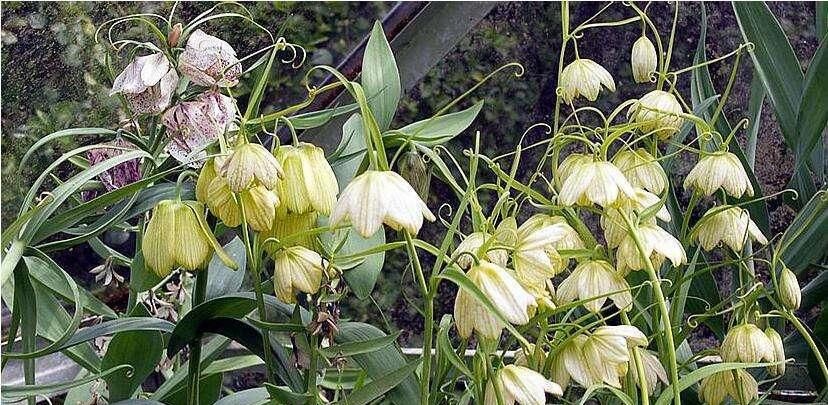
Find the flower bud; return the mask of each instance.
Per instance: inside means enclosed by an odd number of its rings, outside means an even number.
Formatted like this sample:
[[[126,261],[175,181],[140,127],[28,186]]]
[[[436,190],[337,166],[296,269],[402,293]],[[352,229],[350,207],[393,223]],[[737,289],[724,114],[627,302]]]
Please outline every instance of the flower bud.
[[[492,263],[481,261],[467,272],[467,276],[491,301],[509,322],[521,325],[528,323],[530,307],[534,306],[535,298],[522,287],[514,278],[507,269]],[[464,338],[470,337],[473,331],[477,331],[480,337],[492,339],[498,339],[504,326],[499,319],[472,295],[462,288],[456,295],[454,310],[455,323],[459,335]]]
[[[242,72],[242,68],[235,51],[227,42],[205,33],[198,29],[189,36],[185,49],[179,57],[179,68],[183,74],[196,84],[208,87],[216,86],[223,87],[231,87],[238,84],[238,79]]]
[[[164,54],[159,52],[154,54],[136,57],[115,79],[109,96],[119,93],[123,95],[133,112],[140,114],[158,114],[168,107],[179,80],[178,75]]]
[[[415,151],[408,151],[401,156],[398,167],[400,175],[409,182],[417,193],[423,200],[427,200],[430,187],[431,173],[421,155]]]
[[[164,149],[179,162],[194,165],[208,155],[204,149],[214,142],[228,130],[234,128],[233,119],[235,112],[235,105],[231,98],[214,91],[208,91],[201,94],[192,101],[180,102],[165,112],[161,119],[171,140]]]
[[[296,303],[296,293],[301,292],[314,295],[320,288],[323,272],[326,264],[323,258],[317,253],[302,246],[293,246],[278,251],[273,255],[274,265],[274,291],[277,298],[286,303]]]
[[[361,236],[368,238],[378,231],[383,223],[395,230],[405,229],[412,235],[416,235],[421,227],[424,218],[432,222],[436,219],[424,202],[408,182],[395,172],[368,170],[353,179],[342,192],[330,217],[332,228],[344,223],[350,223]]]
[[[675,96],[667,92],[660,90],[653,90],[642,97],[634,105],[630,107],[629,114],[633,121],[640,124],[640,128],[643,133],[653,133],[659,138],[663,140],[668,139],[679,130],[683,122],[683,118],[678,115],[682,113],[682,108]]]
[[[169,32],[167,38],[168,45],[173,48],[178,46],[181,34],[183,30],[183,27],[181,23],[176,23]]]
[[[561,97],[567,103],[572,103],[574,99],[582,95],[590,101],[596,101],[602,85],[613,93],[615,90],[615,84],[613,79],[609,72],[603,67],[597,63],[589,59],[578,58],[562,69],[559,81],[559,85],[562,89]]]
[[[656,70],[658,56],[655,48],[653,44],[646,36],[642,35],[632,46],[631,63],[634,80],[639,83],[649,82],[651,74]]]
[[[786,308],[793,311],[799,309],[801,302],[801,291],[799,283],[796,276],[789,268],[786,267],[780,272],[778,297],[781,304]]]
[[[720,151],[711,154],[707,154],[701,157],[698,162],[688,174],[684,182],[684,189],[694,189],[706,196],[710,196],[718,190],[723,188],[731,197],[740,198],[744,195],[750,197],[754,195],[754,191],[747,173],[738,157],[731,152]]]
[[[721,353],[722,359],[726,362],[734,362],[757,363],[763,360],[774,361],[775,355],[773,344],[763,332],[755,325],[747,323],[735,326],[728,331],[721,345]]]
[[[333,208],[339,188],[335,175],[330,165],[325,158],[323,150],[309,143],[301,143],[297,146],[287,145],[280,146],[275,155],[284,171],[284,179],[279,185],[279,194],[282,201],[281,210],[293,213],[301,214],[314,210],[323,215],[328,216]]]
[[[227,159],[224,164],[219,167],[219,173],[226,178],[227,183],[232,191],[239,192],[260,183],[269,190],[274,190],[279,182],[284,176],[283,170],[277,159],[266,149],[260,144],[247,142],[236,147]]]
[[[230,267],[236,268],[235,263],[225,253],[208,229],[203,215],[204,209],[202,204],[194,201],[162,200],[156,206],[142,238],[142,250],[145,263],[157,274],[162,277],[170,274],[173,269],[179,267],[189,270],[196,270],[206,267],[215,251],[224,263]]]
[[[698,242],[702,248],[708,251],[723,243],[736,252],[741,252],[747,239],[763,244],[769,243],[766,238],[750,218],[749,212],[736,206],[726,207],[714,207],[707,211],[691,234]]]
[[[778,332],[774,329],[769,327],[765,329],[765,334],[771,343],[774,351],[774,358],[768,361],[781,362],[781,363],[767,367],[769,374],[773,376],[784,375],[786,369],[784,345],[782,338]]]
[[[541,405],[546,404],[546,392],[558,396],[563,396],[562,388],[557,384],[548,380],[539,373],[526,367],[510,364],[498,370],[493,378],[488,381],[485,392],[484,405],[498,405],[497,392],[500,392],[503,405],[512,405],[516,403],[523,405]]]

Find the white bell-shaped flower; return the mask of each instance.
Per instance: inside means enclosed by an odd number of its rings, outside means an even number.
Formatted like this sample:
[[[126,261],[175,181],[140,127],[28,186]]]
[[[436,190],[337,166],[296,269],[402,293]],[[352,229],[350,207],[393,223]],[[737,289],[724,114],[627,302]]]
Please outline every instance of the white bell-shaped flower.
[[[590,59],[578,58],[562,69],[559,84],[562,89],[562,98],[566,103],[570,103],[579,96],[583,96],[590,101],[595,101],[597,98],[602,86],[613,92],[615,91],[615,84],[611,75],[604,67]]]
[[[698,162],[688,174],[684,182],[684,189],[693,189],[708,197],[721,188],[729,195],[736,198],[740,198],[744,195],[750,197],[754,195],[754,191],[752,185],[745,169],[738,157],[731,152],[720,151],[702,156]]]
[[[601,260],[582,261],[575,269],[559,286],[557,296],[559,304],[564,304],[577,300],[590,300],[583,304],[590,312],[599,313],[608,297],[620,310],[629,307],[632,302],[632,297],[628,283],[608,262]]]
[[[495,375],[487,384],[484,404],[489,405],[498,405],[497,392],[499,391],[504,405],[512,405],[516,403],[522,405],[546,405],[546,392],[558,396],[563,395],[561,387],[557,384],[548,380],[539,373],[526,367],[510,364],[497,371]]]
[[[583,161],[572,165],[571,172],[563,181],[558,198],[560,204],[565,206],[578,205],[588,205],[595,204],[605,207],[612,205],[622,196],[633,197],[633,187],[618,168],[608,161]]]
[[[768,243],[767,239],[751,219],[748,211],[735,206],[725,207],[720,206],[709,209],[698,223],[692,234],[702,248],[708,251],[723,243],[736,252],[742,252],[745,242],[749,239],[764,245]]]

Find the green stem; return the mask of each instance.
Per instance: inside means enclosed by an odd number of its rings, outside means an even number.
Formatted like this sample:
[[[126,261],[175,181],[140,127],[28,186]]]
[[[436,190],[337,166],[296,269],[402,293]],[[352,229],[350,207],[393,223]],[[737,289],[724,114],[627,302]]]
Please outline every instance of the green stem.
[[[660,91],[662,88],[668,72],[675,40],[676,27],[677,23],[679,7],[678,1],[676,0],[673,20],[668,44],[666,58],[665,56],[664,62],[661,73],[659,76],[657,87]]]
[[[317,404],[318,394],[317,380],[318,358],[318,354],[319,336],[316,334],[311,334],[310,345],[310,359],[307,374],[307,383],[308,404]],[[316,319],[316,312],[315,310],[313,319]]]
[[[257,305],[257,312],[260,320],[266,321],[267,315],[262,287],[261,275],[259,271],[260,264],[258,260],[259,256],[259,252],[256,246],[251,242],[249,232],[245,210],[243,205],[239,204],[242,218],[241,230],[243,237],[243,241],[246,248],[248,269],[253,279],[254,289]],[[267,375],[268,383],[275,384],[273,361],[269,336],[269,330],[263,327],[259,329],[262,337],[264,361],[266,365]]]
[[[695,189],[692,193],[691,197],[684,215],[682,219],[682,226],[679,235],[680,239],[685,242],[685,246],[688,241],[687,233],[689,229],[689,222],[691,218],[693,210],[698,202],[699,200],[699,194]]]
[[[828,368],[818,347],[806,328],[797,317],[788,311],[785,311],[786,317],[793,325],[805,340],[817,360],[820,369],[823,375],[824,381],[828,381]]]
[[[200,403],[199,398],[200,363],[201,359],[201,337],[199,336],[195,341],[190,344],[190,353],[188,365],[188,384],[187,401],[188,405],[197,405]],[[195,284],[192,296],[192,307],[194,308],[205,300],[208,277],[208,272],[206,267],[205,269],[195,272]]]
[[[407,244],[408,253],[412,261],[420,290],[424,300],[424,319],[423,354],[422,373],[420,381],[421,401],[421,405],[427,405],[429,401],[432,347],[434,320],[433,298],[429,290],[418,255],[411,236],[407,231],[403,231],[404,236]]]
[[[638,235],[637,228],[626,215],[622,215],[630,235],[633,239],[639,253],[644,260],[647,274],[653,285],[654,294],[660,310],[663,325],[665,346],[667,350],[667,359],[669,367],[671,385],[674,396],[673,401],[675,405],[681,405],[678,370],[678,365],[676,359],[676,352],[669,310],[661,286],[661,280],[655,269],[649,256],[644,249],[643,243]]]
[[[728,82],[709,124],[714,127],[718,118],[722,112],[726,102],[730,94],[735,81],[738,70],[741,57],[741,52],[737,52],[734,63]]]

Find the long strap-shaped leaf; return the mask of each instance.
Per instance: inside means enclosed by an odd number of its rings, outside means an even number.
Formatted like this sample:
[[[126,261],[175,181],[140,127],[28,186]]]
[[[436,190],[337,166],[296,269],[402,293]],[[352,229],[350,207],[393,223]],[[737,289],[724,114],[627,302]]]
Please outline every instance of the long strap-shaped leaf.
[[[83,385],[124,369],[131,369],[130,365],[119,365],[99,373],[93,374],[84,378],[69,382],[52,384],[39,384],[16,386],[2,385],[2,393],[3,397],[9,398],[46,395]]]

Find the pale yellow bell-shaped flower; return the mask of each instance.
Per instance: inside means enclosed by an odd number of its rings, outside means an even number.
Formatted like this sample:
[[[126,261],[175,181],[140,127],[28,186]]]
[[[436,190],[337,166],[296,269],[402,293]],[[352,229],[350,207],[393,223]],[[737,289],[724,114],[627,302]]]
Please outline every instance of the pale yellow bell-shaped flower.
[[[655,391],[660,380],[663,384],[669,384],[669,380],[665,369],[657,356],[648,350],[641,347],[635,347],[630,350],[636,351],[641,360],[648,392],[652,395]],[[637,368],[634,362],[633,354],[631,352],[629,368],[633,379],[640,387]]]
[[[623,275],[631,271],[646,269],[646,263],[645,256],[649,258],[655,269],[659,268],[665,259],[669,259],[675,268],[688,261],[682,244],[672,235],[655,224],[642,224],[637,229],[637,235],[642,245],[644,256],[640,253],[634,237],[628,233],[619,245],[616,255],[618,269]]]
[[[302,214],[294,214],[290,213],[281,215],[277,214],[270,229],[261,233],[261,238],[264,240],[274,238],[278,240],[280,244],[268,243],[263,246],[265,250],[272,254],[276,252],[280,246],[284,247],[289,246],[303,246],[312,250],[316,247],[316,235],[311,235],[297,236],[317,226],[318,214],[314,211]]]
[[[275,193],[260,184],[237,193],[233,193],[226,181],[221,175],[216,174],[210,175],[209,170],[209,165],[205,164],[196,186],[197,198],[205,200],[210,211],[226,225],[232,228],[242,224],[242,207],[248,224],[256,232],[262,232],[271,228],[275,217],[276,208],[280,203],[279,199]],[[209,180],[209,184],[203,188],[203,184]]]
[[[579,153],[571,153],[559,164],[554,173],[554,182],[557,189],[561,189],[565,181],[574,171],[574,169],[584,163],[589,163],[593,161],[593,156]]]
[[[316,252],[301,246],[292,246],[277,251],[273,256],[274,266],[274,291],[277,298],[286,303],[296,303],[296,293],[301,292],[309,294],[314,294],[319,290],[326,265],[325,260]]]
[[[508,262],[509,255],[507,249],[497,249],[493,248],[497,243],[494,236],[485,232],[474,232],[466,236],[457,247],[451,257],[456,260],[457,265],[463,269],[469,269],[474,263],[474,259],[468,255],[473,255],[479,260],[483,260],[505,267]],[[486,244],[488,248],[484,251],[480,249]]]
[[[568,244],[574,242],[562,240],[572,238],[573,229],[566,223],[553,220],[549,215],[538,214],[530,218],[518,228],[516,241],[513,252],[513,265],[519,281],[523,284],[542,284],[548,279],[561,272],[567,263],[559,256],[556,248],[559,243]]]
[[[329,216],[335,203],[339,188],[335,175],[330,165],[325,158],[323,150],[309,143],[301,143],[297,146],[287,145],[280,146],[275,154],[284,172],[284,180],[278,183],[278,190],[282,203],[279,208],[294,213],[302,214],[314,210],[323,215]]]
[[[736,198],[740,198],[744,195],[750,197],[754,195],[754,191],[752,185],[745,169],[738,157],[731,152],[720,151],[702,156],[686,177],[684,183],[684,189],[692,189],[706,196],[710,196],[721,188],[729,195]]]
[[[775,376],[784,375],[786,370],[786,360],[784,346],[782,337],[774,328],[767,327],[764,332],[773,347],[774,357],[771,362],[781,362],[775,365],[769,366],[767,368],[770,375]]]
[[[589,260],[579,264],[574,270],[560,285],[557,292],[558,304],[565,304],[577,300],[590,300],[583,304],[586,309],[594,313],[599,313],[608,297],[620,309],[624,309],[630,306],[632,302],[632,297],[628,283],[608,262],[601,260]]]
[[[679,114],[683,113],[681,105],[673,94],[660,90],[653,90],[639,99],[638,102],[631,106],[628,114],[634,122],[640,124],[641,131],[645,133],[653,133],[659,138],[665,140],[677,133],[683,123],[683,119]]]
[[[639,39],[634,42],[631,54],[631,64],[633,75],[635,82],[640,83],[649,82],[651,74],[654,73],[657,67],[658,57],[657,52],[652,42],[643,34]]]
[[[631,197],[633,193],[633,188],[618,168],[608,161],[593,161],[589,162],[580,162],[572,167],[570,175],[564,179],[557,201],[564,206],[596,204],[605,207],[612,205],[622,196]]]
[[[721,353],[722,359],[726,362],[735,362],[756,363],[765,360],[770,361],[774,361],[775,357],[775,351],[772,342],[764,332],[755,325],[747,323],[735,326],[730,329],[722,342],[721,349]]]
[[[556,353],[552,360],[552,366],[550,370],[550,379],[560,385],[563,390],[567,388],[572,380],[584,387],[588,387],[594,384],[602,383],[601,381],[591,369],[584,356],[583,351],[583,346],[588,337],[584,334],[575,336],[562,345]]]
[[[757,226],[751,219],[748,211],[735,206],[725,207],[720,206],[709,209],[698,223],[692,234],[703,249],[710,251],[722,243],[728,246],[736,252],[741,252],[748,238],[761,244],[768,244],[767,240]]]
[[[701,401],[708,405],[723,405],[728,397],[737,403],[742,405],[746,405],[758,397],[758,384],[751,374],[743,369],[735,369],[718,372],[702,380],[699,389],[699,397]],[[747,402],[741,403],[742,397]]]
[[[512,405],[516,403],[522,405],[546,405],[546,392],[558,396],[563,396],[563,391],[559,385],[546,379],[543,375],[526,367],[510,364],[498,370],[493,378],[489,380],[486,387],[484,405],[498,405],[497,391],[501,392],[502,405]]]
[[[276,189],[279,180],[284,177],[283,169],[276,158],[261,144],[247,142],[236,147],[226,159],[222,165],[218,166],[218,171],[226,180],[231,190],[238,193],[243,190],[259,184],[270,190]]]
[[[595,101],[597,98],[602,86],[613,92],[615,91],[615,83],[609,72],[599,64],[590,59],[578,58],[562,69],[559,81],[559,86],[562,90],[561,98],[568,104],[581,95],[591,101]]]
[[[466,275],[472,281],[510,323],[521,325],[528,323],[530,308],[535,305],[535,298],[519,284],[507,269],[492,263],[481,260],[478,265],[472,266]],[[454,307],[455,324],[459,335],[463,338],[469,338],[474,330],[481,336],[486,338],[495,339],[499,337],[504,326],[495,315],[472,295],[461,288],[457,294]]]
[[[643,189],[635,187],[633,197],[622,199],[620,203],[613,207],[604,211],[601,216],[600,221],[608,247],[613,248],[618,247],[623,240],[627,236],[628,232],[624,216],[629,216],[633,213],[641,214],[652,207],[661,202],[659,197]],[[639,220],[643,223],[656,225],[656,218],[666,222],[672,221],[666,205],[662,205],[652,218],[645,220]]]
[[[616,153],[612,160],[612,162],[624,175],[634,187],[639,187],[656,194],[660,194],[666,189],[666,175],[663,168],[649,152],[644,149],[639,149],[634,150],[624,149]]]
[[[785,267],[780,273],[778,281],[779,287],[777,294],[778,299],[783,306],[789,310],[793,311],[800,308],[802,296],[800,286],[796,276],[789,268]]]
[[[202,166],[196,181],[195,192],[196,200],[202,203],[206,204],[207,202],[209,188],[212,180],[218,176],[215,166],[216,167],[215,159],[209,158]]]
[[[196,201],[162,200],[156,205],[142,238],[142,252],[145,264],[158,275],[164,277],[178,267],[188,270],[195,270],[205,268],[212,257],[213,251],[229,267],[234,268],[238,267],[233,261],[223,250],[209,230],[204,217],[204,205]]]
[[[626,373],[629,366],[631,348],[637,346],[647,346],[647,337],[634,326],[624,325],[617,326],[602,326],[598,328],[585,340],[582,348],[584,357],[591,371],[599,380],[608,385],[619,388],[621,387],[621,379]]]
[[[258,232],[263,232],[268,230],[272,227],[275,217],[276,208],[280,203],[280,201],[274,192],[270,191],[265,187],[260,185],[241,191],[238,195],[241,207],[244,211],[248,225],[254,230]]]
[[[425,203],[407,181],[398,174],[392,171],[382,171],[368,170],[352,180],[342,192],[331,214],[330,221],[332,228],[348,222],[363,237],[369,237],[379,230],[383,223],[395,230],[405,229],[412,235],[416,235],[421,227],[424,218],[432,222],[436,219]]]

